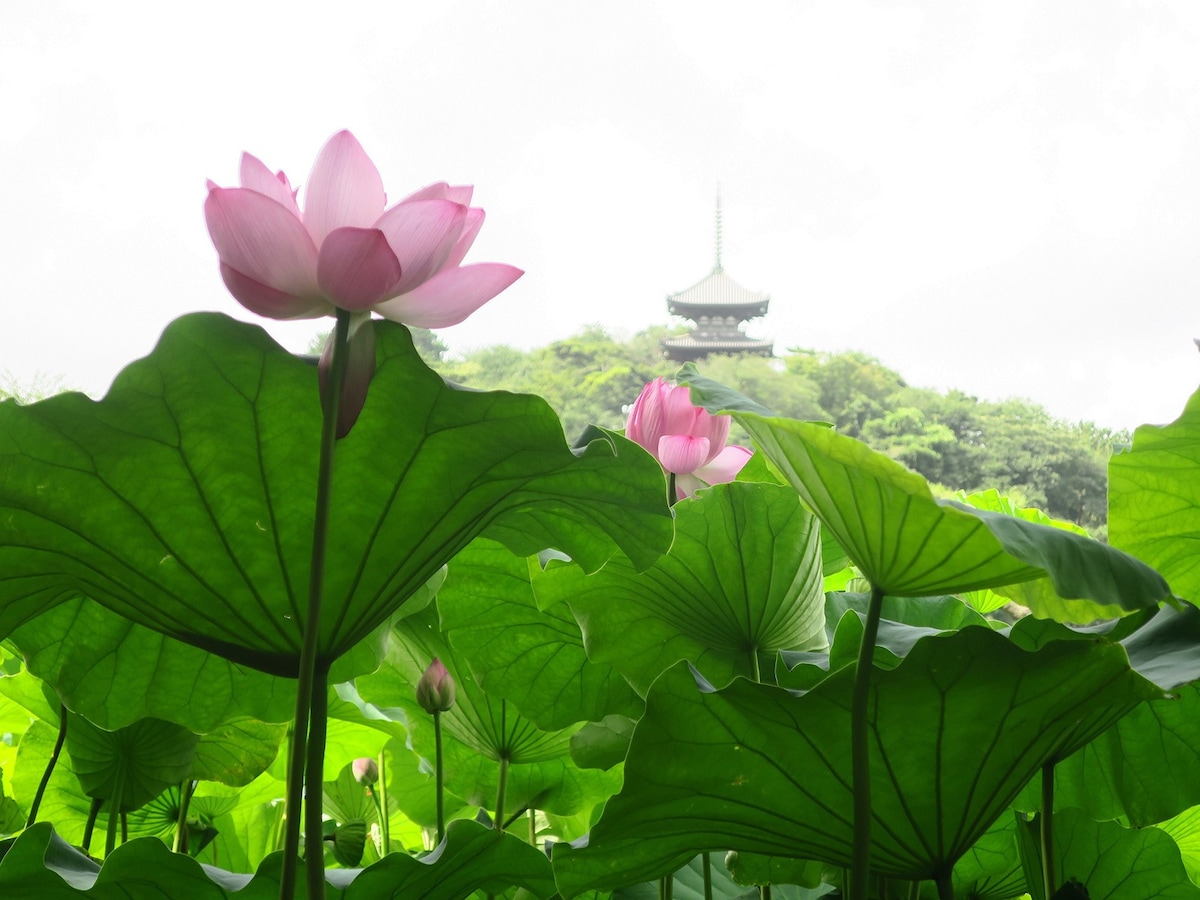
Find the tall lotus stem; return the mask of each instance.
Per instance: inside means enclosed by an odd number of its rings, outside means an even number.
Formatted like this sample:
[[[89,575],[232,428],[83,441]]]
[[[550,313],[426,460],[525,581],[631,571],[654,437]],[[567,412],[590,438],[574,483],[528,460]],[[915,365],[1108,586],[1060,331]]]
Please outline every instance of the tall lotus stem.
[[[388,814],[388,800],[386,784],[387,774],[385,758],[386,750],[381,750],[378,759],[378,769],[379,773],[378,790],[372,787],[372,794],[375,796],[379,818],[381,843],[381,856],[387,856],[390,852],[390,824]]]
[[[435,736],[435,782],[437,813],[437,842],[441,843],[445,835],[444,810],[444,768],[441,723],[441,713],[449,711],[453,707],[456,696],[456,686],[453,678],[439,658],[435,657],[420,678],[416,687],[416,699],[421,708],[433,716]]]
[[[505,822],[503,818],[503,812],[506,799],[506,786],[509,762],[507,750],[501,753],[499,761],[499,773],[494,826],[498,831],[505,831]]]
[[[176,831],[173,842],[172,851],[186,853],[188,852],[187,818],[191,799],[197,783],[189,778],[184,780],[180,787],[180,798],[179,807],[177,812]]]
[[[1055,884],[1053,832],[1054,786],[1054,762],[1048,762],[1043,765],[1041,772],[1041,807],[1040,828],[1041,850],[1044,897],[1048,900],[1055,895]]]
[[[53,773],[65,742],[68,724],[68,709],[60,702],[60,725],[56,742],[33,799],[25,827],[29,828],[36,822],[38,809]]]
[[[320,663],[315,670],[312,691],[306,765],[304,813],[305,819],[305,866],[310,900],[323,900],[325,894],[323,816],[323,769],[328,721],[328,663]]]
[[[440,845],[445,835],[444,791],[444,764],[442,727],[440,710],[433,713],[435,738],[435,780],[437,835],[437,843]]]
[[[294,900],[296,884],[296,864],[299,853],[300,812],[303,802],[310,712],[313,706],[327,545],[327,532],[331,498],[333,462],[339,407],[347,365],[350,312],[337,309],[330,375],[324,402],[308,598],[299,664],[296,703],[287,773],[284,853],[279,895],[282,900]],[[323,872],[322,836],[318,821],[317,831],[306,833],[309,851],[321,858]],[[308,893],[310,900],[324,898],[324,875],[315,881],[309,878]],[[309,774],[321,786],[321,767]]]
[[[868,711],[873,658],[884,592],[873,584],[856,669],[851,712],[851,750],[854,799],[854,840],[849,898],[853,900],[868,900],[869,885],[872,812],[870,790]]]
[[[702,855],[704,896],[704,900],[713,900],[711,862],[711,855],[708,851]]]

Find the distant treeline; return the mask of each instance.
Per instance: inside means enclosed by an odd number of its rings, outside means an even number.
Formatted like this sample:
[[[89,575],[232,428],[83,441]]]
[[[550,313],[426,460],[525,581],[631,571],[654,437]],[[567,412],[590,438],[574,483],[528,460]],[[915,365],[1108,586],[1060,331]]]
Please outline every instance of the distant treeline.
[[[841,433],[859,438],[949,491],[996,488],[1022,505],[1039,507],[1055,518],[1070,520],[1103,535],[1106,513],[1106,465],[1112,450],[1129,442],[1129,434],[1055,419],[1040,406],[1026,400],[983,401],[957,390],[945,393],[909,386],[899,374],[861,352],[827,353],[792,348],[784,358],[714,356],[700,363],[701,371],[783,416],[832,422]],[[431,332],[416,331],[415,338],[424,357],[449,380],[477,388],[531,392],[543,396],[560,416],[569,438],[591,423],[614,429],[623,428],[627,409],[649,379],[673,374],[679,365],[662,358],[658,340],[673,331],[662,327],[650,328],[622,342],[595,325],[574,336],[527,352],[502,345],[475,350],[458,359],[447,359],[447,347]]]

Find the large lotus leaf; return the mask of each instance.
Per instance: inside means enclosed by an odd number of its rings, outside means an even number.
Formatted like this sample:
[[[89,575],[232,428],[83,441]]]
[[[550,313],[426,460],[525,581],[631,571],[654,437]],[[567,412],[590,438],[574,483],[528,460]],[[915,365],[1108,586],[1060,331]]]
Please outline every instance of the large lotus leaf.
[[[29,671],[53,686],[67,706],[103,728],[118,728],[142,718],[154,717],[176,722],[196,732],[207,732],[227,719],[244,716],[275,722],[288,721],[295,713],[295,683],[241,666],[137,624],[88,599],[76,596],[46,610],[14,631],[11,640],[22,651]]]
[[[284,351],[260,329],[214,314],[194,314],[170,324],[152,355],[125,368],[101,402],[68,393],[25,407],[0,403],[0,634],[4,634],[77,591],[154,630],[274,674],[296,673],[309,575],[321,415],[316,368]],[[403,326],[376,322],[377,368],[365,407],[353,431],[337,445],[319,653],[331,661],[371,632],[477,534],[488,534],[522,555],[555,546],[592,571],[619,550],[645,568],[669,545],[672,530],[659,468],[643,450],[613,434],[576,452],[567,447],[557,417],[539,397],[463,390],[449,386],[421,362]]]
[[[593,575],[584,575],[577,567],[553,564],[533,581],[540,605],[549,607],[566,599],[579,622],[590,659],[618,668],[638,691],[644,693],[656,676],[681,659],[688,659],[713,683],[724,684],[737,675],[756,677],[775,651],[816,649],[825,645],[821,558],[817,524],[788,487],[765,484],[734,483],[716,486],[676,505],[676,536],[670,552],[641,574],[618,558]]]
[[[530,568],[537,561],[515,556],[502,545],[480,538],[459,553],[450,564],[450,577],[436,599],[444,633],[469,666],[480,687],[492,696],[507,700],[542,729],[557,730],[582,721],[597,721],[611,714],[639,715],[642,703],[621,675],[609,666],[588,660],[577,621],[564,603],[540,611],[534,599]]]
[[[1131,450],[1112,457],[1109,463],[1108,512],[1109,539],[1114,545],[1139,557],[1162,572],[1180,595],[1195,601],[1200,600],[1200,422],[1200,390],[1189,399],[1183,414],[1174,422],[1165,426],[1142,426],[1135,430]]]
[[[626,761],[624,787],[607,805],[586,846],[555,849],[556,877],[564,896],[655,877],[700,851],[722,848],[850,865],[853,841],[850,712],[855,667],[844,667],[801,696],[779,688],[738,680],[720,692],[703,692],[683,663],[664,674],[651,688]],[[1142,700],[1162,692],[1130,670],[1123,647],[1106,641],[1061,641],[1028,653],[989,629],[972,627],[957,633],[922,638],[895,669],[873,672],[869,705],[874,871],[899,878],[925,879],[950,869],[990,826],[1042,764],[1085,743]]]
[[[1156,605],[1172,595],[1160,575],[1127,554],[1067,531],[949,501],[935,501],[925,479],[859,441],[840,434],[823,425],[763,415],[760,407],[685,369],[680,379],[691,385],[693,397],[715,412],[730,411],[834,536],[850,558],[875,587],[895,596],[917,597],[956,593],[1023,582],[1048,575],[1061,598],[1084,599],[1126,610]]]
[[[413,748],[427,760],[435,758],[433,719],[414,702],[415,685],[434,657],[439,657],[457,683],[455,707],[442,715],[446,788],[465,802],[494,810],[501,757],[508,760],[505,812],[507,816],[527,807],[568,815],[600,802],[619,785],[619,775],[577,767],[570,756],[570,739],[574,730],[542,731],[507,702],[487,695],[478,685],[470,669],[438,630],[435,608],[398,624],[392,651],[380,672],[356,680],[362,698],[378,707],[403,712]]]
[[[87,796],[105,800],[107,806],[115,800],[124,811],[138,808],[190,774],[195,759],[198,736],[175,724],[156,719],[144,719],[115,731],[103,731],[78,715],[69,716],[66,746],[75,774]]]
[[[253,876],[204,866],[186,855],[172,854],[159,839],[141,838],[118,847],[101,867],[61,839],[48,824],[40,824],[18,837],[0,862],[0,897],[36,897],[40,900],[127,900],[131,897],[179,900],[274,900],[278,897],[281,854],[275,853],[265,859]],[[516,838],[465,820],[451,823],[443,846],[421,860],[395,853],[366,869],[327,870],[326,897],[330,900],[404,900],[417,896],[426,900],[462,900],[478,890],[497,894],[516,884],[543,898],[554,893],[549,861],[540,852]],[[299,871],[298,897],[304,895],[304,872]]]
[[[1179,848],[1169,834],[1157,828],[1127,829],[1114,822],[1096,822],[1077,808],[1056,811],[1054,819],[1055,882],[1060,886],[1072,880],[1083,886],[1089,900],[1193,900],[1200,897],[1200,889],[1188,879]],[[1036,820],[1024,825],[1028,833],[1036,833],[1040,823]],[[1032,895],[1039,898],[1044,893],[1039,885],[1030,885]],[[1036,841],[1027,841],[1024,846],[1036,845]]]

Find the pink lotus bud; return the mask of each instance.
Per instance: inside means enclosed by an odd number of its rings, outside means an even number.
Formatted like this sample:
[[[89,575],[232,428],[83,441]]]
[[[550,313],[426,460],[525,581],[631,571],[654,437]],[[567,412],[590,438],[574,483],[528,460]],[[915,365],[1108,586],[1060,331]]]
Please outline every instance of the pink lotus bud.
[[[344,383],[338,409],[337,437],[342,438],[347,435],[355,423],[365,404],[369,385],[374,375],[376,363],[374,333],[370,313],[352,315],[350,323],[347,349],[348,357]],[[332,354],[335,332],[331,332],[318,363],[322,407],[327,403],[327,384],[332,363]]]
[[[702,486],[732,481],[753,453],[750,449],[737,445],[726,446],[731,421],[726,415],[714,416],[691,403],[687,386],[672,387],[661,377],[646,385],[631,409],[626,429],[626,436],[643,447],[660,462],[666,472],[674,474],[679,497],[690,496]]]
[[[367,757],[355,759],[352,763],[352,772],[355,779],[359,784],[370,787],[374,785],[378,780],[379,774],[378,766],[376,760],[372,758]]]
[[[455,682],[444,665],[435,657],[420,679],[416,689],[416,698],[419,705],[428,713],[449,711],[455,703]]]

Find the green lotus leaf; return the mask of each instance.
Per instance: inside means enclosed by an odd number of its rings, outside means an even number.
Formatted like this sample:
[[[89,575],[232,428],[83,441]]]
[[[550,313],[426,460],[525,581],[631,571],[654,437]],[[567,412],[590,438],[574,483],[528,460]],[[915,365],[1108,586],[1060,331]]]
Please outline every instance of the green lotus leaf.
[[[576,567],[554,563],[533,580],[540,604],[547,608],[566,599],[579,622],[590,659],[618,669],[640,693],[662,672],[681,659],[690,660],[713,684],[724,684],[737,675],[758,676],[778,650],[816,649],[825,645],[821,558],[817,521],[801,506],[791,488],[767,484],[733,483],[715,486],[676,504],[676,539],[669,552],[642,574],[618,558],[593,575],[585,575]]]
[[[186,855],[172,854],[159,839],[141,838],[118,847],[102,867],[65,842],[48,824],[39,824],[16,839],[0,861],[0,897],[36,897],[40,900],[121,900],[160,897],[176,900],[274,900],[278,897],[281,854],[277,852],[265,859],[252,876],[204,866]],[[365,869],[333,869],[326,871],[327,900],[406,900],[415,896],[427,900],[461,900],[477,890],[498,894],[513,886],[521,886],[542,898],[552,895],[554,888],[549,862],[541,852],[510,835],[462,820],[450,823],[444,844],[421,860],[395,853]],[[298,897],[304,895],[304,870],[299,871]]]
[[[849,865],[853,843],[849,724],[854,667],[841,668],[803,695],[738,679],[721,691],[702,690],[682,663],[661,676],[647,696],[647,712],[638,724],[624,768],[624,784],[582,846],[555,848],[556,877],[563,896],[654,878],[703,850],[726,849]],[[1101,640],[1055,642],[1034,653],[1023,650],[995,631],[974,626],[955,633],[921,638],[894,669],[874,671],[869,704],[874,871],[899,878],[927,879],[948,871],[986,831],[1045,761],[1068,755],[1160,689],[1130,670],[1123,646]]]
[[[448,581],[437,597],[442,629],[469,665],[480,687],[493,697],[505,699],[542,729],[557,730],[582,721],[597,721],[610,714],[639,715],[642,702],[619,673],[607,665],[588,660],[578,623],[565,603],[541,611],[535,602],[531,580],[531,565],[537,569],[537,561],[519,557],[493,541],[478,538],[452,560]]]
[[[508,760],[505,812],[507,817],[527,807],[567,815],[598,804],[619,785],[619,774],[579,768],[570,757],[570,739],[576,728],[544,732],[518,713],[515,706],[485,693],[477,683],[468,664],[439,631],[436,607],[398,624],[389,658],[379,672],[355,680],[362,698],[375,706],[404,715],[413,748],[425,759],[434,759],[434,720],[415,702],[415,685],[434,657],[439,657],[457,683],[455,707],[442,715],[446,788],[466,803],[495,810],[501,757]]]
[[[86,795],[106,801],[106,808],[115,802],[122,811],[136,809],[190,775],[195,759],[199,737],[181,726],[158,719],[144,719],[112,732],[100,729],[73,713],[69,718],[66,746],[74,773]]]
[[[26,407],[0,403],[0,634],[5,634],[59,603],[81,593],[139,624],[271,674],[295,675],[301,642],[310,562],[321,415],[316,368],[280,348],[261,329],[214,314],[194,314],[170,324],[152,355],[125,368],[101,402],[68,393]],[[612,434],[576,452],[566,446],[558,419],[539,397],[455,389],[423,365],[404,326],[377,322],[377,368],[365,407],[353,431],[337,445],[319,656],[329,663],[380,626],[474,536],[487,534],[523,556],[555,546],[592,571],[620,552],[644,569],[670,544],[672,528],[657,463],[632,443]]]
[[[1083,599],[1125,611],[1155,605],[1173,596],[1164,579],[1143,563],[1108,546],[1058,528],[933,497],[926,480],[888,457],[823,425],[768,416],[710,380],[685,370],[680,379],[692,387],[692,396],[712,412],[730,411],[812,510],[874,587],[894,596],[919,597],[958,593],[1050,577],[1057,595],[1065,599]]]
[[[1162,572],[1180,595],[1194,601],[1200,601],[1200,555],[1195,551],[1200,538],[1200,390],[1189,399],[1184,411],[1178,419],[1166,426],[1142,426],[1135,430],[1130,451],[1113,456],[1109,463],[1109,538],[1113,545],[1135,555]]]
[[[16,629],[10,638],[23,654],[28,670],[54,688],[67,706],[103,728],[118,728],[147,717],[167,719],[197,732],[207,732],[228,719],[249,716],[271,722],[288,721],[295,712],[295,683],[243,667],[140,625],[79,595],[53,606]]]
[[[1096,822],[1078,809],[1061,809],[1054,813],[1055,882],[1058,887],[1072,880],[1085,887],[1089,900],[1143,900],[1151,897],[1164,900],[1189,900],[1200,897],[1200,889],[1188,879],[1178,846],[1168,833],[1156,828],[1128,829],[1114,822]],[[1039,822],[1036,818],[1023,826],[1031,836],[1036,835]],[[1039,884],[1030,886],[1032,896],[1041,897],[1044,892]],[[1035,839],[1026,842],[1025,847],[1036,846]]]

